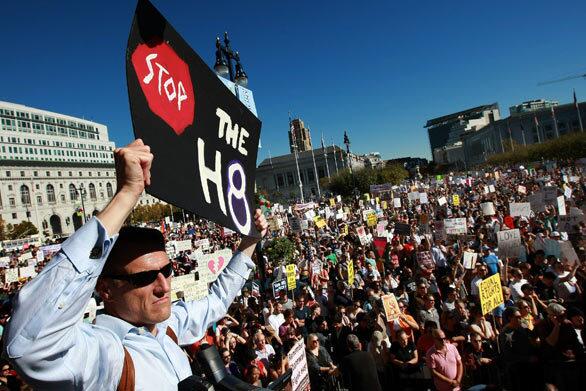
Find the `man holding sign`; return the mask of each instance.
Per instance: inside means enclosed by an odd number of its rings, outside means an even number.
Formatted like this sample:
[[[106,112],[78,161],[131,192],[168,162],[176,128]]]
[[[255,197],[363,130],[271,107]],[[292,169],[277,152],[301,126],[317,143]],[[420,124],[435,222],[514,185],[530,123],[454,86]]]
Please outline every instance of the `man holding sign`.
[[[5,352],[28,383],[38,389],[155,389],[159,390],[176,389],[179,382],[192,375],[189,361],[179,346],[193,343],[202,337],[210,324],[221,319],[245,282],[254,265],[250,258],[259,238],[243,237],[238,250],[210,288],[208,296],[198,301],[171,303],[172,264],[165,251],[164,239],[159,230],[122,226],[137,202],[145,187],[150,185],[153,155],[140,139],[116,151],[118,190],[106,208],[69,238],[44,270],[23,288],[15,301],[13,315],[5,336]],[[93,290],[98,291],[104,302],[106,314],[96,317],[96,326],[80,322]],[[255,226],[263,235],[268,224],[258,209],[255,215]]]

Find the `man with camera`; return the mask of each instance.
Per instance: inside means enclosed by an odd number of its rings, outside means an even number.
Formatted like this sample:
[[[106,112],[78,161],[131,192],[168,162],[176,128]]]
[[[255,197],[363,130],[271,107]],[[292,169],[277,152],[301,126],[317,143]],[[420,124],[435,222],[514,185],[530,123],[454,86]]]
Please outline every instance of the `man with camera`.
[[[188,359],[179,346],[193,343],[202,337],[208,325],[222,318],[244,283],[254,265],[250,258],[259,238],[243,237],[236,253],[211,287],[208,296],[198,301],[170,304],[172,265],[165,251],[164,239],[158,230],[122,226],[137,202],[145,187],[150,184],[150,169],[153,158],[149,148],[140,139],[115,151],[118,191],[107,206],[66,241],[47,267],[21,290],[14,304],[14,312],[6,333],[5,351],[27,383],[35,388],[62,390],[72,389],[111,390],[119,389],[164,390],[177,389],[177,384],[192,374]],[[95,288],[103,300],[106,314],[98,316],[94,326],[81,322],[86,305]],[[255,224],[262,236],[266,233],[267,223],[258,209],[255,215]]]

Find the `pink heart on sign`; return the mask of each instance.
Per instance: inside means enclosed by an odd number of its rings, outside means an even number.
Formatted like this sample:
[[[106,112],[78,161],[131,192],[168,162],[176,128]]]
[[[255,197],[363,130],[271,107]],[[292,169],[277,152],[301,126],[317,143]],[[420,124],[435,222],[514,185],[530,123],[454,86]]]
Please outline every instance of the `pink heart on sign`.
[[[221,255],[219,258],[218,256],[217,268],[216,266],[216,262],[212,259],[208,261],[208,267],[210,271],[214,274],[218,274],[221,269],[224,263],[224,259]]]

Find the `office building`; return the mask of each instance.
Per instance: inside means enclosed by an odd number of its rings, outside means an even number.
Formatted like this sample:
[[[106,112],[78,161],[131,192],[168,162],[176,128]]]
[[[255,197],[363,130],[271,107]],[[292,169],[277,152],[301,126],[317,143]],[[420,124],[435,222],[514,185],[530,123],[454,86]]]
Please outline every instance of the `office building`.
[[[500,111],[497,103],[493,103],[472,108],[455,113],[428,120],[425,126],[428,130],[431,151],[434,162],[442,164],[462,164],[464,160],[464,153],[461,138],[465,134],[477,131],[490,123],[500,119]]]
[[[516,116],[536,111],[543,109],[554,107],[559,105],[559,102],[555,101],[549,101],[542,99],[532,100],[528,101],[509,107],[510,116]]]
[[[516,146],[524,146],[554,139],[573,132],[580,132],[580,121],[578,117],[578,112],[574,103],[557,105],[513,115],[507,118],[496,121],[475,132],[464,135],[462,140],[464,145],[466,165],[470,167],[484,162],[492,155],[512,150]],[[582,120],[586,119],[586,101],[578,104]]]
[[[29,221],[36,226],[42,237],[68,235],[81,226],[84,222],[103,208],[116,191],[116,180],[113,153],[115,145],[109,140],[107,126],[95,122],[12,103],[0,101],[0,216],[6,225]],[[145,195],[140,199],[143,204],[155,202],[155,198]]]
[[[306,128],[303,121],[298,118],[292,120],[290,124],[289,134],[289,138],[290,152],[294,154],[294,146],[296,146],[298,152],[311,151],[312,147],[311,137],[309,128]]]

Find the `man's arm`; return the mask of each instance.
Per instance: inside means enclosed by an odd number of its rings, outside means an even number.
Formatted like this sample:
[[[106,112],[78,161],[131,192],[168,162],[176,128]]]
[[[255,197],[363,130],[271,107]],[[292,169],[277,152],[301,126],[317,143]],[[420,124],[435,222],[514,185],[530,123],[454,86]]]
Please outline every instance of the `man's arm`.
[[[205,331],[210,324],[217,321],[226,315],[229,307],[245,283],[254,265],[250,257],[253,253],[257,242],[261,239],[244,236],[239,246],[239,250],[235,253],[226,267],[210,287],[208,296],[200,300],[187,302],[179,302],[171,308],[174,318],[171,323],[179,339],[181,345],[195,342],[203,336]],[[266,233],[268,225],[260,210],[255,212],[255,225],[263,237]]]
[[[123,352],[119,338],[111,331],[82,323],[81,319],[109,253],[114,244],[119,230],[144,188],[145,179],[152,159],[149,149],[139,139],[128,147],[116,151],[118,182],[118,191],[104,211],[84,225],[63,244],[62,249],[41,272],[20,291],[14,302],[14,311],[6,332],[5,351],[27,382],[35,388],[46,389],[115,389],[118,384],[122,368]]]

